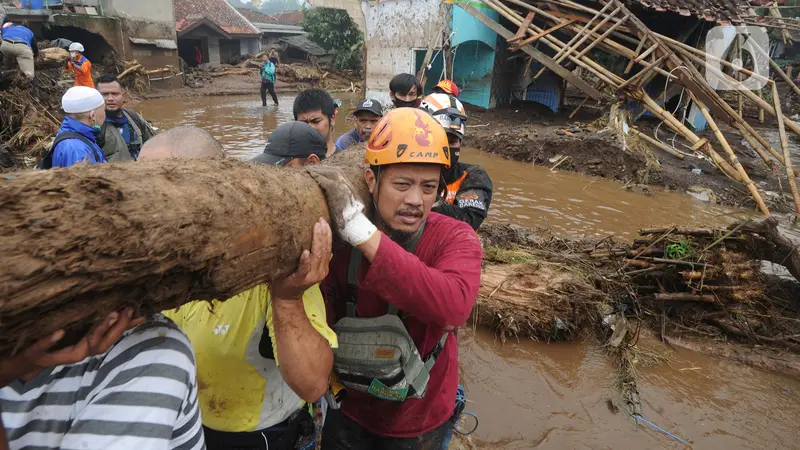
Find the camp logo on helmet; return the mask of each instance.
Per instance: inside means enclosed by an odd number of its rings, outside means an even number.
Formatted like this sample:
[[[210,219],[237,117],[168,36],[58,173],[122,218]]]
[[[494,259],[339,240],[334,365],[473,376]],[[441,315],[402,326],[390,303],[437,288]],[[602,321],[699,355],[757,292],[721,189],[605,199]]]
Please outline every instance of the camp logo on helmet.
[[[414,133],[414,137],[418,145],[423,146],[427,146],[431,145],[431,141],[429,137],[432,135],[432,132],[419,113],[415,111],[416,119],[415,124],[416,128]]]
[[[443,147],[443,151],[445,155],[449,160],[450,158],[450,156],[449,147],[445,146]]]
[[[397,152],[396,154],[397,158],[400,158],[405,152],[408,146],[407,144],[399,144],[397,147]]]

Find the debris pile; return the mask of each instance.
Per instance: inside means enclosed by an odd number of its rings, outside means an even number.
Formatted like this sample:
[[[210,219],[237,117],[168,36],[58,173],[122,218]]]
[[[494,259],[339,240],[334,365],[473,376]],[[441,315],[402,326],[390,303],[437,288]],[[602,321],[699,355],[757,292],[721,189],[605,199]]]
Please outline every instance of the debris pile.
[[[742,222],[720,230],[694,227],[669,227],[640,230],[641,238],[630,244],[616,242],[611,238],[594,241],[561,239],[548,230],[529,231],[508,225],[489,224],[480,230],[485,247],[485,270],[474,321],[495,328],[502,338],[519,335],[539,339],[567,339],[590,325],[599,325],[600,319],[617,314],[649,325],[660,334],[667,332],[728,339],[752,344],[774,346],[800,353],[800,303],[795,300],[800,285],[794,279],[790,283],[762,271],[761,260],[785,267],[796,279],[800,279],[800,257],[794,244],[778,231],[776,218],[756,222]]]
[[[799,95],[800,89],[768,55],[769,49],[761,49],[752,39],[748,39],[749,63],[767,62],[778,77],[775,81],[731,62],[742,56],[743,42],[722,59],[681,41],[653,31],[620,0],[601,0],[596,8],[569,0],[528,1],[516,0],[482,0],[482,4],[498,13],[503,23],[510,23],[518,29],[515,33],[469,4],[460,6],[509,42],[509,52],[521,52],[530,62],[535,60],[544,67],[532,76],[534,81],[548,69],[584,94],[587,102],[607,102],[621,109],[633,106],[648,111],[685,140],[685,148],[680,151],[662,143],[656,146],[680,158],[687,154],[710,161],[726,176],[744,185],[763,214],[770,213],[761,190],[751,179],[746,169],[740,164],[730,143],[718,126],[723,123],[730,125],[761,158],[766,168],[784,176],[794,201],[795,210],[800,214],[800,197],[794,180],[798,172],[793,167],[788,148],[787,129],[800,135],[800,125],[783,114],[776,81],[786,82]],[[700,137],[674,112],[669,111],[658,99],[669,90],[669,84],[681,87],[686,107],[695,107],[698,115],[706,120],[716,142]],[[742,117],[740,104],[746,100],[775,120],[781,147],[775,148]],[[655,139],[636,129],[626,120],[622,127],[628,139],[641,139],[651,144]],[[748,89],[742,82],[746,76],[765,83],[764,93]],[[737,89],[736,104],[732,107],[715,89]],[[628,61],[624,67],[604,64],[602,56]],[[717,86],[710,86],[705,75],[718,80]],[[733,13],[729,19],[737,23],[743,20]],[[655,93],[649,88],[661,86]],[[630,151],[623,142],[622,151]]]

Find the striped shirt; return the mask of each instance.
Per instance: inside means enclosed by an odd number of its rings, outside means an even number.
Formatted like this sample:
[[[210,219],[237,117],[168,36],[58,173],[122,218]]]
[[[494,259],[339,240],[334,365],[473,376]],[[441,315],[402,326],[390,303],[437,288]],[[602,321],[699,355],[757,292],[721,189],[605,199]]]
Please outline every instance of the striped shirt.
[[[90,357],[78,363],[45,370],[28,382],[18,380],[0,390],[0,409],[11,449],[204,449],[204,443],[197,396],[195,357],[189,341],[173,322],[160,315],[154,315],[138,327],[128,332],[105,354]]]

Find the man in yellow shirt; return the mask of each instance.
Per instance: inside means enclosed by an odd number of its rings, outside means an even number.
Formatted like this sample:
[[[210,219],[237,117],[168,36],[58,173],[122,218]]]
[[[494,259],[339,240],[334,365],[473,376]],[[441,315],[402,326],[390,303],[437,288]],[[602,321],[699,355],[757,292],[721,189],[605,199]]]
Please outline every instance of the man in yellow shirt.
[[[284,279],[276,280],[269,286],[259,285],[224,301],[197,301],[164,313],[179,325],[192,342],[197,358],[199,400],[207,449],[289,449],[314,447],[314,424],[305,402],[317,401],[326,392],[332,365],[332,348],[337,346],[336,335],[327,324],[324,304],[318,284],[327,274],[331,251],[331,230],[321,219],[314,227],[314,240],[311,251],[303,252],[297,272]],[[206,132],[190,126],[163,132],[147,142],[141,151],[141,160],[222,156],[222,147]],[[272,136],[265,152],[283,150],[294,155],[295,146],[306,149],[308,156],[316,152],[313,141],[304,142],[296,137],[306,135],[295,128],[302,125],[282,126]],[[324,140],[319,139],[320,153],[325,154]]]

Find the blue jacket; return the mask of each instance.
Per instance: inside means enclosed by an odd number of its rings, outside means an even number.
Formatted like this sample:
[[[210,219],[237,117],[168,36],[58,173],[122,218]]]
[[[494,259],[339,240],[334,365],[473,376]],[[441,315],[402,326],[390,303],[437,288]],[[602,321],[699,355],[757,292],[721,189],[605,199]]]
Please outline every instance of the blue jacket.
[[[2,39],[17,42],[25,43],[33,49],[36,48],[36,44],[33,32],[29,29],[20,25],[10,25],[12,26],[0,30],[2,34]]]
[[[364,142],[361,138],[356,129],[342,135],[338,138],[335,144],[337,150],[335,151],[339,152],[343,151],[352,146]]]
[[[53,167],[68,167],[76,164],[82,161],[87,161],[91,164],[97,164],[107,162],[103,152],[95,143],[99,131],[68,116],[64,120],[58,134],[69,131],[78,133],[82,135],[92,142],[94,152],[82,141],[78,139],[68,139],[61,142],[56,146],[53,155]],[[99,155],[99,160],[95,157]]]

